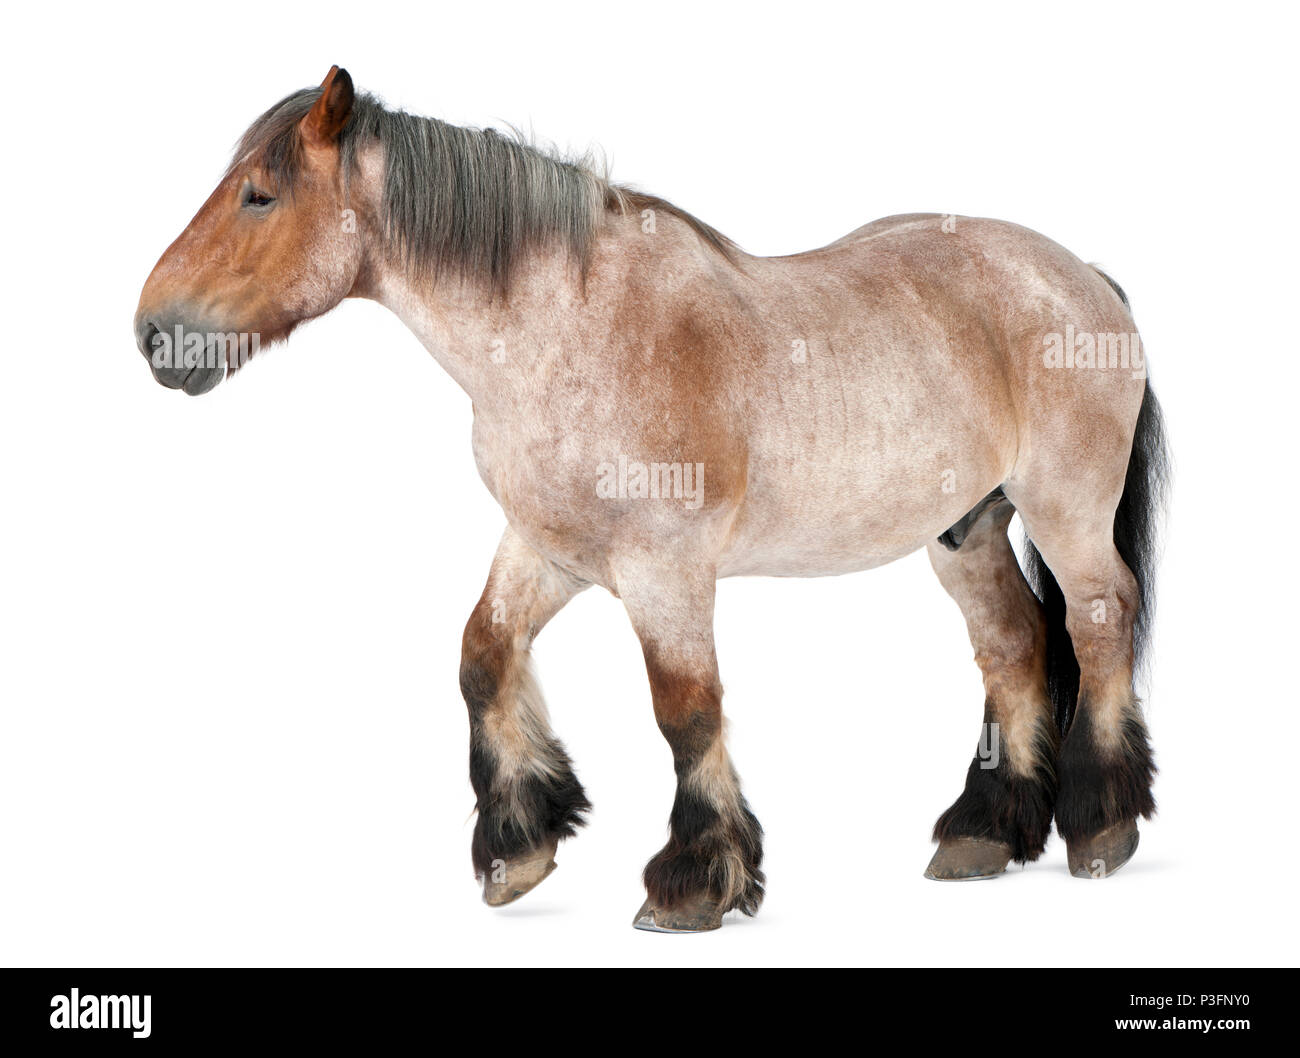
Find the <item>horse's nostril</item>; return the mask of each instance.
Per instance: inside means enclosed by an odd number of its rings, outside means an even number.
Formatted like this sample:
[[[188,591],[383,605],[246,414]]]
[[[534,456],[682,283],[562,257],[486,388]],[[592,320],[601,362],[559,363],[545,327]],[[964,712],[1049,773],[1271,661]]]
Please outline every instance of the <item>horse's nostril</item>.
[[[148,320],[137,326],[137,344],[142,354],[148,358],[152,356],[154,339],[158,334],[160,329]]]

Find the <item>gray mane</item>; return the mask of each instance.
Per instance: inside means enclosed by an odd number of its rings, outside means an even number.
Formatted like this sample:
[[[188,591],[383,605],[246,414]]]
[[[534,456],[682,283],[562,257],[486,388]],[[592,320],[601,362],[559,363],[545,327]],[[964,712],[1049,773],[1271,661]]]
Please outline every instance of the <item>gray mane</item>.
[[[605,212],[656,208],[680,217],[708,244],[732,261],[735,248],[729,240],[695,218],[660,199],[611,184],[585,161],[562,158],[490,129],[465,128],[387,108],[372,95],[358,92],[338,143],[345,179],[356,172],[359,151],[364,145],[379,142],[386,157],[383,202],[385,239],[415,276],[432,282],[447,272],[487,282],[496,293],[507,294],[512,270],[526,252],[549,244],[563,246],[584,269],[595,231]],[[242,137],[229,170],[254,161],[266,170],[276,195],[291,196],[303,158],[298,125],[321,93],[319,87],[292,93],[257,119]]]

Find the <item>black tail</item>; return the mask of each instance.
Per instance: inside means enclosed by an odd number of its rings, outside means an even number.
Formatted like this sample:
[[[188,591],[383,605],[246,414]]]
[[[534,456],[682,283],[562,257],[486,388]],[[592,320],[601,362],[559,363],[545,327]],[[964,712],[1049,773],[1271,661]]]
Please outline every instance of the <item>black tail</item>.
[[[1169,465],[1161,409],[1148,382],[1140,408],[1122,496],[1115,514],[1114,541],[1117,550],[1136,580],[1140,604],[1134,627],[1135,670],[1141,671],[1145,662],[1155,602],[1154,577],[1158,517],[1162,509],[1169,476]],[[1058,583],[1029,538],[1025,542],[1026,575],[1044,605],[1047,623],[1047,684],[1059,730],[1064,736],[1072,719],[1079,688],[1079,669],[1065,622],[1066,604]]]

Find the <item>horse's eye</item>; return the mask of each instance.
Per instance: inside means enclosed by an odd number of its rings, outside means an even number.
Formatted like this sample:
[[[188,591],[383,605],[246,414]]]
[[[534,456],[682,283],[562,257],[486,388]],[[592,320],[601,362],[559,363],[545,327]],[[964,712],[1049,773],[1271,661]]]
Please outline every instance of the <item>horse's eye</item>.
[[[264,207],[268,206],[276,201],[275,197],[263,193],[250,188],[245,195],[243,203],[244,206],[259,207]]]

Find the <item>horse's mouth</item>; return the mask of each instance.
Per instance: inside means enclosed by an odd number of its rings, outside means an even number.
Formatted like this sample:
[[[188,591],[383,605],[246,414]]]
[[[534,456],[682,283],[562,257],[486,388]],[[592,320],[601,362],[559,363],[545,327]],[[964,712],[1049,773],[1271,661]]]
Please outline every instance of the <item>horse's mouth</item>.
[[[157,368],[150,366],[155,379],[159,384],[169,389],[180,390],[191,396],[197,396],[208,392],[214,388],[224,379],[226,371],[224,366],[211,367],[203,366],[172,368]]]
[[[219,367],[196,367],[191,369],[182,381],[179,388],[188,395],[193,396],[201,395],[212,390],[225,378],[226,370],[223,365]]]
[[[228,369],[224,361],[213,364],[160,364],[154,361],[154,341],[160,330],[150,321],[137,326],[137,346],[149,362],[151,372],[158,383],[166,388],[180,390],[191,396],[197,396],[209,392],[223,380]]]

